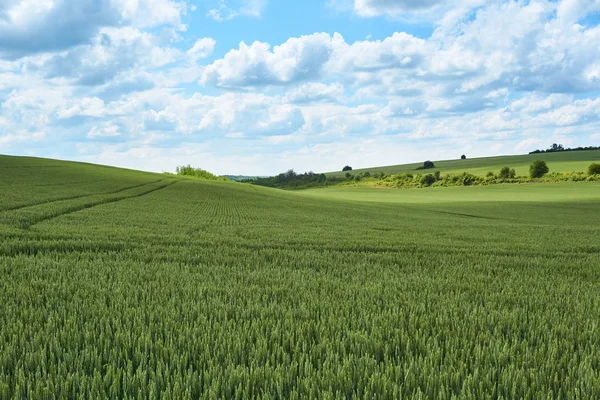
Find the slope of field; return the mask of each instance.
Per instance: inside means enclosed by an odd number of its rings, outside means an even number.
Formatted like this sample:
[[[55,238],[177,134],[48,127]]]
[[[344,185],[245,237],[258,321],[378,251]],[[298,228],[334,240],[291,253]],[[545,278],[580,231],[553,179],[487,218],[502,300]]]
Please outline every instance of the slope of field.
[[[507,166],[516,170],[517,175],[527,176],[529,172],[529,167],[532,162],[539,159],[546,161],[551,172],[567,172],[586,171],[591,163],[600,161],[600,150],[591,150],[587,151],[575,151],[506,156],[479,158],[435,161],[435,170],[439,170],[442,174],[467,172],[484,177],[490,170],[497,174],[502,167]],[[382,172],[388,175],[414,171],[424,163],[420,163],[386,166],[358,169],[350,172],[356,174],[367,171],[371,173]],[[346,172],[338,171],[325,174],[329,177],[343,177]]]
[[[117,169],[102,189],[80,184],[101,177],[105,168],[56,162],[58,172],[47,175],[55,190],[37,190],[36,168],[17,168],[34,165],[36,161],[0,158],[0,166],[10,162],[15,173],[2,175],[0,218],[0,398],[363,398],[596,398],[600,397],[600,290],[600,191],[597,183],[555,186],[560,195],[550,196],[549,185],[512,185],[510,195],[479,188],[359,192],[351,198],[338,192],[287,192],[236,183],[171,179]],[[409,202],[395,197],[378,203],[373,196],[395,193],[416,193]],[[28,206],[24,189],[36,199]]]

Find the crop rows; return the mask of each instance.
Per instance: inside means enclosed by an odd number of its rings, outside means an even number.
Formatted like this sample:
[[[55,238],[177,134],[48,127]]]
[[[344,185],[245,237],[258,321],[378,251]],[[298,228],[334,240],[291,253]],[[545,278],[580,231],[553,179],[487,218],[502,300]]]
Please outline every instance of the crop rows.
[[[0,398],[423,398],[600,398],[600,330],[597,316],[600,310],[600,243],[600,206],[596,203],[492,203],[419,205],[383,204],[323,200],[239,184],[182,180],[168,186],[163,181],[121,192],[94,206],[56,214],[48,203],[29,220],[22,209],[0,213]],[[89,200],[81,197],[64,210]],[[17,221],[35,221],[24,229]]]

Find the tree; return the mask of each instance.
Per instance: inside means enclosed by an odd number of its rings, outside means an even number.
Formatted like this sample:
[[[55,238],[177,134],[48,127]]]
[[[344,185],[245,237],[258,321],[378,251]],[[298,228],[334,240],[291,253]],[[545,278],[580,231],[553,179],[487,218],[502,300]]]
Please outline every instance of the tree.
[[[466,155],[463,154],[461,157],[462,160],[465,160],[466,159]]]
[[[539,178],[549,172],[549,169],[545,161],[541,160],[535,160],[530,166],[530,174],[531,178]]]
[[[352,167],[347,165],[342,169],[343,172],[347,171],[351,171],[352,169]]]
[[[293,169],[288,169],[290,170],[286,171],[285,175],[288,180],[292,180],[296,178],[297,175]]]
[[[515,178],[516,174],[516,173],[515,169],[511,169],[510,167],[506,166],[499,171],[498,177],[501,179],[511,179]],[[488,172],[488,176],[490,176],[489,174]],[[492,175],[493,177],[493,172]]]
[[[600,164],[596,163],[592,163],[588,168],[588,174],[591,175],[600,175]]]
[[[423,167],[424,169],[435,168],[435,166],[433,162],[428,160],[424,162]]]

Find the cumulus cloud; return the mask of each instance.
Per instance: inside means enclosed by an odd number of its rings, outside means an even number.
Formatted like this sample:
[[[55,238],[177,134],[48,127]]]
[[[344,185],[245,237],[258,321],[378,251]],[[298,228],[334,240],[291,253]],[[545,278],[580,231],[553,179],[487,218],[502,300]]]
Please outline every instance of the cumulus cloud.
[[[167,24],[175,26],[179,29],[186,29],[181,23],[181,16],[186,10],[185,3],[168,0],[22,0],[2,2],[0,9],[0,58],[19,58],[31,54],[64,50],[81,44],[90,43],[102,28],[131,25],[139,27],[153,27]]]
[[[121,73],[140,65],[147,69],[159,67],[175,61],[179,56],[179,51],[173,48],[161,47],[155,37],[150,34],[131,27],[123,28],[103,28],[90,45],[82,45],[50,56],[30,59],[26,64],[26,68],[33,72],[38,72],[45,78],[67,78],[79,85],[96,86],[103,85],[112,80]]]
[[[101,126],[95,126],[88,132],[87,137],[91,139],[101,138],[106,137],[115,137],[120,135],[119,127],[113,124],[108,123]]]
[[[344,88],[342,84],[338,83],[334,83],[329,85],[317,82],[315,83],[307,83],[291,90],[286,94],[285,99],[287,102],[301,104],[323,102],[334,102],[339,101],[343,98],[344,92]]]
[[[249,86],[255,86],[278,85],[299,82],[317,78],[320,74],[324,64],[328,61],[333,50],[332,37],[324,32],[297,38],[291,38],[281,45],[274,47],[272,52],[269,44],[261,42],[254,42],[249,46],[243,42],[239,44],[239,49],[230,51],[221,59],[206,67],[201,80],[203,84],[229,88],[237,88]]]
[[[216,44],[215,40],[211,38],[203,38],[197,40],[192,48],[188,50],[187,54],[191,61],[196,61],[210,56],[212,53]]]

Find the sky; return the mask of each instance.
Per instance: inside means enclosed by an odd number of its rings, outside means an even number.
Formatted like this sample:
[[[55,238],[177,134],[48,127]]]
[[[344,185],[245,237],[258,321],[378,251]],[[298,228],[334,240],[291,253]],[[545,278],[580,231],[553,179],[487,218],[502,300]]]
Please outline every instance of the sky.
[[[339,170],[346,164],[356,168],[433,160],[525,153],[560,142],[566,147],[600,145],[600,0],[453,0],[0,0],[0,154],[23,155],[82,161],[159,172],[173,172],[176,166],[190,164],[218,174],[273,175],[287,170],[320,172]]]

